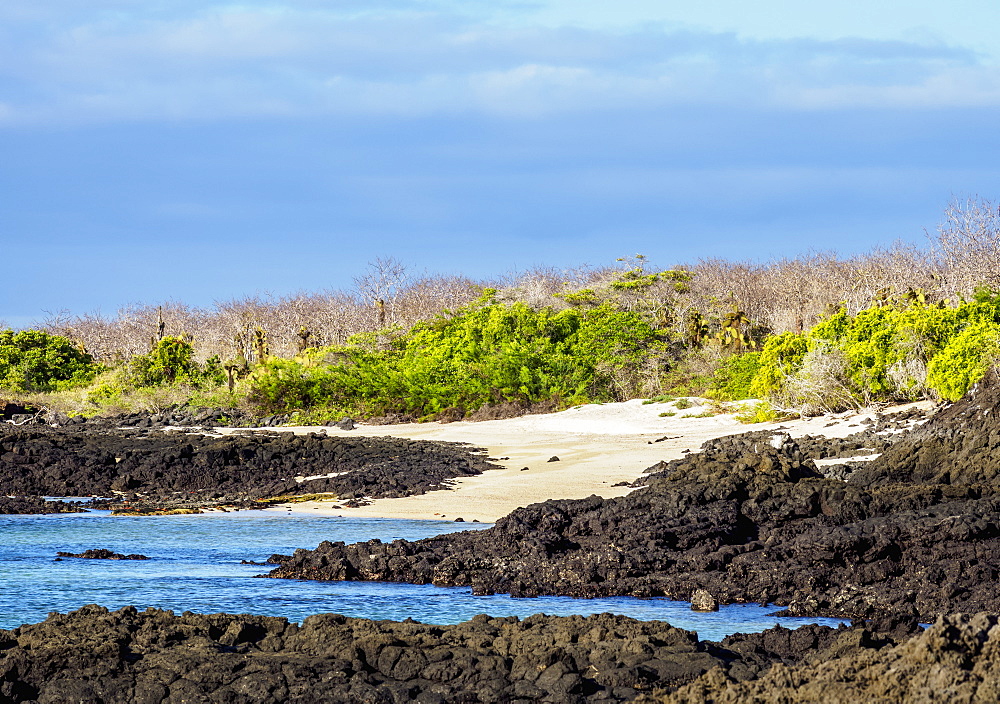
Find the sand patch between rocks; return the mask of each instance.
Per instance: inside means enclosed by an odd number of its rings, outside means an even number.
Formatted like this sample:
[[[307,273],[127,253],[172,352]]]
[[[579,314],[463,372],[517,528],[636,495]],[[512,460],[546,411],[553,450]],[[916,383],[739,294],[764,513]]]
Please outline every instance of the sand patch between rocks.
[[[607,498],[625,495],[634,489],[614,484],[634,482],[650,465],[680,457],[686,451],[695,451],[708,439],[757,430],[779,429],[797,438],[806,434],[840,438],[865,429],[861,422],[876,412],[836,414],[776,423],[746,425],[727,414],[698,418],[708,408],[699,404],[679,411],[670,404],[644,404],[641,399],[619,403],[591,404],[556,413],[492,421],[361,426],[350,432],[336,428],[294,427],[280,429],[298,433],[324,431],[330,435],[366,435],[467,443],[487,449],[501,469],[453,481],[453,488],[410,497],[379,499],[366,507],[333,509],[330,502],[307,502],[277,506],[270,510],[318,515],[448,520],[492,522],[520,507],[545,500],[584,498],[594,494]],[[915,403],[883,410],[893,412],[905,410]],[[660,417],[663,412],[677,412],[673,417]]]

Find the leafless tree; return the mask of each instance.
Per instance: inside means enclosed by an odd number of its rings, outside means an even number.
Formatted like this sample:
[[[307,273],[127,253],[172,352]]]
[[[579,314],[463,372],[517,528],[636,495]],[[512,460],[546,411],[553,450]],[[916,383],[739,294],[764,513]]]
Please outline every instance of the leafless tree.
[[[943,222],[939,225],[936,238],[932,238],[932,251],[941,258],[943,274],[942,288],[946,296],[969,296],[980,284],[995,287],[1000,285],[1000,207],[991,201],[976,195],[962,200],[954,199],[945,210]]]
[[[397,324],[396,304],[401,289],[406,280],[407,272],[406,266],[393,257],[378,257],[368,263],[368,270],[363,274],[353,278],[355,287],[360,297],[374,308],[374,329],[382,329]]]

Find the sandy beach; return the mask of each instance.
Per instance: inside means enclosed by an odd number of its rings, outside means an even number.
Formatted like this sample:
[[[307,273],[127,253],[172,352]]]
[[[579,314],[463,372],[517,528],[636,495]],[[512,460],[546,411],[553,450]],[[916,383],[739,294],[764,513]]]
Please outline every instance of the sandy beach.
[[[813,434],[839,438],[864,429],[862,422],[876,412],[853,412],[765,424],[742,424],[731,413],[700,417],[709,407],[695,398],[693,407],[680,410],[668,403],[645,403],[638,399],[620,403],[591,404],[556,413],[490,421],[387,425],[373,426],[361,425],[349,432],[337,428],[297,427],[281,428],[291,432],[378,436],[466,443],[486,449],[501,469],[454,481],[452,490],[433,491],[419,496],[375,500],[371,505],[354,508],[334,508],[336,502],[314,501],[276,506],[273,511],[345,516],[492,522],[519,507],[554,498],[583,498],[594,494],[607,498],[621,496],[634,490],[626,485],[643,475],[645,469],[661,461],[669,461],[698,448],[709,439],[756,430],[779,430],[795,437]],[[882,410],[892,412],[918,405],[929,408],[931,404],[925,402]],[[668,411],[677,414],[669,417],[660,416]],[[303,482],[303,492],[308,492],[308,482]]]

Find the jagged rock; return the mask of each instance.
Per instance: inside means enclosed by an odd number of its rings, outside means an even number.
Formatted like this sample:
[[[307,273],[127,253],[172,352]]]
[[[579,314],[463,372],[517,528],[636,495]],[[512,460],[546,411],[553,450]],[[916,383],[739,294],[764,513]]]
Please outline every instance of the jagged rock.
[[[323,434],[298,435],[261,431],[219,437],[181,431],[153,432],[91,429],[87,432],[43,426],[18,427],[0,426],[0,494],[39,496],[108,496],[115,492],[133,494],[148,502],[251,502],[256,499],[293,494],[332,493],[343,499],[398,497],[445,488],[448,479],[479,474],[494,467],[482,451],[463,444],[408,440],[395,438],[327,437]],[[318,477],[301,482],[295,477]]]
[[[0,515],[74,513],[86,512],[86,508],[78,502],[47,501],[37,496],[0,496]]]
[[[483,616],[452,626],[434,626],[411,622],[372,621],[329,614],[310,615],[299,626],[277,617],[221,614],[203,615],[127,607],[113,612],[98,606],[87,606],[68,614],[53,614],[44,622],[0,632],[0,700],[15,702],[168,702],[191,701],[345,703],[557,702],[571,704],[624,702],[653,689],[673,690],[716,668],[735,681],[758,675],[777,663],[795,666],[807,655],[862,631],[858,628],[831,629],[812,625],[794,632],[779,628],[718,643],[699,642],[694,634],[659,622],[643,622],[609,614],[563,617],[533,616],[524,620]],[[855,651],[866,648],[863,637],[855,636]]]
[[[1000,629],[997,615],[981,613],[974,615],[943,615],[926,631],[897,645],[858,648],[859,640],[871,643],[872,637],[864,632],[844,634],[830,647],[798,665],[778,664],[757,679],[736,682],[730,673],[718,667],[673,693],[656,696],[644,695],[635,701],[645,704],[701,704],[708,701],[717,704],[816,702],[832,704],[887,704],[935,702],[996,702],[1000,691]]]

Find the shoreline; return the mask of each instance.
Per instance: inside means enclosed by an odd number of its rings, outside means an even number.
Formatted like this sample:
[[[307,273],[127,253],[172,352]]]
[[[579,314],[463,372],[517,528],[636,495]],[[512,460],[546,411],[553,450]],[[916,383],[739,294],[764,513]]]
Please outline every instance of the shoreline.
[[[661,461],[669,461],[698,450],[708,440],[752,431],[775,430],[796,437],[807,435],[843,437],[865,429],[863,422],[880,412],[889,413],[916,407],[931,408],[931,402],[918,402],[881,409],[834,414],[763,424],[742,424],[730,413],[698,418],[709,406],[696,404],[668,418],[659,413],[675,411],[671,403],[645,403],[638,399],[624,402],[580,406],[559,412],[492,421],[385,425],[359,425],[352,431],[322,426],[301,426],[269,429],[295,433],[325,432],[329,436],[387,436],[399,438],[465,443],[487,450],[492,462],[502,467],[479,475],[451,480],[452,488],[407,497],[375,499],[368,505],[349,509],[332,500],[279,504],[263,510],[271,512],[349,517],[476,521],[491,524],[518,508],[552,499],[581,499],[595,494],[604,498],[624,496],[636,488],[626,485],[645,475],[643,471]]]

